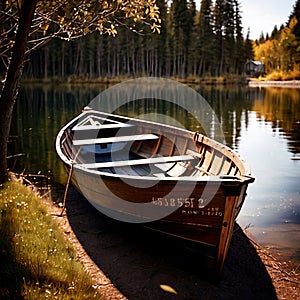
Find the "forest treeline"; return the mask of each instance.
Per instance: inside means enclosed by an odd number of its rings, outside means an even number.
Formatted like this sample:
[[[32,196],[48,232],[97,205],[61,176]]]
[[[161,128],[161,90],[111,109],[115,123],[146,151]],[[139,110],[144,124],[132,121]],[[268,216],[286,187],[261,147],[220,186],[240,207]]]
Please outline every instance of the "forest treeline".
[[[261,61],[264,63],[265,73],[268,74],[267,79],[273,80],[300,79],[300,0],[297,0],[289,17],[286,25],[282,25],[279,29],[275,26],[271,34],[265,36],[261,34],[260,38],[254,42],[254,46],[255,60]]]
[[[109,78],[127,76],[161,76],[186,78],[190,76],[221,76],[225,74],[242,74],[246,60],[254,58],[252,42],[249,38],[249,34],[244,38],[239,0],[202,0],[200,10],[196,9],[195,0],[175,0],[171,1],[157,0],[160,11],[160,17],[162,21],[158,30],[161,34],[153,33],[145,26],[129,30],[123,26],[116,27],[117,35],[101,35],[97,31],[72,42],[54,39],[44,47],[31,53],[30,59],[25,66],[24,77],[31,78],[56,78],[60,79],[73,78],[95,79],[104,77]]]

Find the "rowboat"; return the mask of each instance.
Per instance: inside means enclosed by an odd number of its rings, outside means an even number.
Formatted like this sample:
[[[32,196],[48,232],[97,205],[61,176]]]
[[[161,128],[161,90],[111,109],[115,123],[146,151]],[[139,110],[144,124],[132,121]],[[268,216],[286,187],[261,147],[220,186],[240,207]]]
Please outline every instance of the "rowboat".
[[[221,273],[231,240],[235,220],[244,202],[248,184],[254,181],[247,163],[235,152],[228,147],[198,132],[134,118],[97,111],[87,107],[76,117],[61,129],[56,138],[56,151],[65,165],[73,184],[97,210],[113,218],[124,222],[141,223],[147,227],[197,244],[202,256],[206,258],[210,269],[219,274]]]

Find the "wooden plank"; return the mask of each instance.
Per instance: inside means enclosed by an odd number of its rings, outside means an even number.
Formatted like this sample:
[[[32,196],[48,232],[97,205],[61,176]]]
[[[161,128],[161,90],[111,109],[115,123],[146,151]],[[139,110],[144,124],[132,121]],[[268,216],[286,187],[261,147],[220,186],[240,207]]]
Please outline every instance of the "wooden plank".
[[[201,158],[202,159],[203,158],[203,154],[192,150],[191,149],[187,149],[186,153],[189,155],[191,155],[195,157]]]
[[[96,130],[105,129],[114,129],[121,128],[132,127],[135,125],[123,123],[109,124],[105,124],[95,123],[97,124],[90,125],[86,125],[76,126],[71,129],[74,131],[84,131],[93,130],[98,129]]]
[[[213,174],[210,173],[203,168],[201,167],[195,166],[195,169],[199,170],[200,172],[206,175],[212,176]]]
[[[84,164],[80,164],[80,167],[81,166],[88,169],[107,168],[119,167],[126,166],[133,166],[138,165],[153,164],[164,163],[180,161],[186,161],[195,159],[192,156],[188,155],[179,155],[181,156],[162,157],[158,157],[142,159],[128,160],[119,161],[105,162],[96,163]]]
[[[216,175],[219,175],[222,170],[222,169],[224,162],[225,157],[221,152],[217,151],[215,151],[212,163],[210,167],[209,172]]]
[[[214,154],[215,149],[213,148],[207,148],[204,154],[204,160],[201,166],[201,168],[204,172],[204,170],[210,174],[213,175],[217,175],[210,172],[210,170],[211,165],[212,165]]]
[[[179,163],[178,163],[172,168],[167,173],[168,175],[172,177],[178,177],[184,174],[187,170],[187,164],[183,165]]]
[[[156,167],[165,172],[166,172],[172,168],[176,162],[169,162],[171,163],[156,164],[155,163],[155,167]]]
[[[110,143],[125,142],[143,140],[151,140],[158,139],[158,136],[157,136],[153,134],[144,134],[140,135],[120,136],[105,138],[86,139],[82,140],[73,140],[73,144],[77,146],[92,144],[105,144]]]
[[[234,213],[236,208],[239,197],[237,196],[227,196],[225,202],[223,221],[219,244],[218,251],[217,263],[220,271],[222,270],[224,263],[229,247],[234,225],[235,217]]]
[[[156,155],[157,154],[161,144],[162,137],[161,133],[159,136],[159,140],[158,140],[155,148],[153,152],[152,151],[152,156]]]
[[[113,170],[115,170],[115,174],[123,175],[136,176],[140,176],[140,174],[134,169],[128,166],[124,167],[120,167]]]

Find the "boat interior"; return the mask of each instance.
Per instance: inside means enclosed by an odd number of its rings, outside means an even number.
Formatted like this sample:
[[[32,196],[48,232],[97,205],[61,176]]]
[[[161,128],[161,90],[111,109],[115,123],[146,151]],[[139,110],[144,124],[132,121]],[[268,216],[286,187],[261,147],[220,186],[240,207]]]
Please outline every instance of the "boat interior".
[[[218,176],[239,177],[242,173],[236,155],[228,148],[219,144],[200,134],[172,127],[149,122],[145,122],[135,119],[123,118],[119,116],[107,118],[100,115],[87,115],[66,129],[62,137],[61,148],[68,160],[79,165],[83,168],[114,174],[134,176],[166,177],[199,176]]]

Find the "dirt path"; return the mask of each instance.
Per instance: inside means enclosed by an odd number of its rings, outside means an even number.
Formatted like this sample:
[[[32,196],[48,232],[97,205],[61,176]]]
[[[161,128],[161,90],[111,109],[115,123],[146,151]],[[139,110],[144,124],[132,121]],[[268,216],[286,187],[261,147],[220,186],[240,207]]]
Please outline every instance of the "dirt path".
[[[106,217],[95,210],[74,188],[70,188],[66,205],[66,212],[63,217],[58,217],[61,210],[47,201],[50,212],[62,227],[65,235],[77,249],[78,257],[84,264],[87,270],[93,277],[96,286],[101,290],[104,299],[198,299],[250,299],[300,299],[300,282],[299,278],[287,263],[281,261],[272,254],[250,241],[240,228],[236,226],[230,249],[220,281],[216,283],[207,280],[205,271],[199,262],[199,257],[196,250],[191,247],[179,242],[137,226],[117,222]]]

